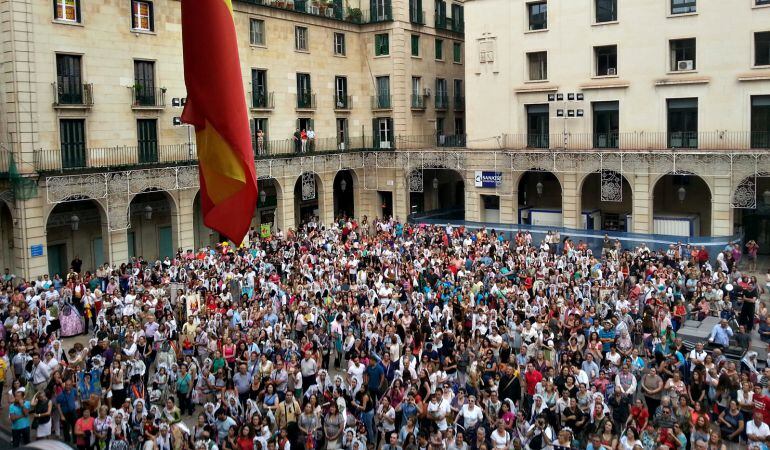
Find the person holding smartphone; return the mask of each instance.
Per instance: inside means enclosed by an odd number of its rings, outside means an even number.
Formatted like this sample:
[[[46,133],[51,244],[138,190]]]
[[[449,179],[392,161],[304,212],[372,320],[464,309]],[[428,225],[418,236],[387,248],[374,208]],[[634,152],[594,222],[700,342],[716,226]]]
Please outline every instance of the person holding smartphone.
[[[31,402],[32,416],[37,427],[36,436],[37,439],[44,439],[51,435],[51,427],[52,423],[51,419],[52,403],[44,391],[38,391],[35,395]]]
[[[30,426],[31,428],[30,413],[31,405],[29,401],[24,400],[25,388],[19,388],[14,394],[14,401],[9,407],[9,416],[12,426],[12,445],[14,448],[30,443]]]

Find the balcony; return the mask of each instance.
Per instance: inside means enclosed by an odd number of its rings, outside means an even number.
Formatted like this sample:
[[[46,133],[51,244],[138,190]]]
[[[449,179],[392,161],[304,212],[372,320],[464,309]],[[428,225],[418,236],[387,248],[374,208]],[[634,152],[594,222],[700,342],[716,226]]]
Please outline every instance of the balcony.
[[[372,110],[388,110],[392,108],[391,101],[391,96],[384,94],[380,94],[371,97],[372,106]]]
[[[296,95],[296,110],[316,110],[316,95],[313,93],[301,93]]]
[[[463,96],[454,96],[453,99],[454,110],[457,111],[464,111],[465,104],[465,100]]]
[[[425,98],[423,95],[419,94],[412,94],[411,97],[411,107],[412,109],[423,110],[426,108],[425,103]]]
[[[252,92],[251,95],[252,102],[251,109],[254,110],[274,110],[274,93],[272,92],[264,93],[266,92]]]
[[[504,134],[504,148],[513,149],[533,149],[600,150],[651,151],[672,150],[723,151],[760,150],[770,150],[770,132],[689,132],[685,133],[644,132],[578,133]]]
[[[444,16],[441,16],[437,14],[435,17],[434,27],[437,29],[447,29],[447,22],[448,18]]]
[[[34,166],[37,172],[42,173],[74,171],[85,171],[91,169],[113,170],[137,167],[141,168],[195,163],[198,159],[194,143],[179,144],[154,146],[120,146],[96,148],[86,148],[82,146],[71,146],[66,149],[41,149],[35,150]]]
[[[449,27],[449,31],[452,31],[457,33],[464,34],[464,21],[459,20],[455,20],[454,17],[452,20],[448,22]]]
[[[54,96],[53,108],[66,108],[81,109],[93,107],[93,85],[80,83],[52,83]]]
[[[165,106],[165,98],[166,88],[145,88],[140,85],[131,86],[132,104],[132,109],[163,109]]]
[[[449,100],[448,95],[444,94],[436,94],[435,99],[435,109],[438,110],[447,110],[449,106]]]
[[[410,22],[417,25],[421,25],[421,26],[426,24],[425,15],[425,11],[422,10],[410,9]]]
[[[458,135],[449,135],[439,134],[436,139],[436,143],[438,147],[464,147],[466,144],[466,135],[462,134]]]
[[[335,111],[350,111],[352,108],[352,97],[345,95],[333,95],[333,99],[335,107],[334,106]]]
[[[373,14],[369,10],[364,11],[359,8],[344,7],[342,0],[320,0],[316,1],[308,0],[240,0],[241,2],[279,10],[290,11],[299,14],[317,16],[329,19],[334,20],[357,24],[377,23],[388,21],[392,21],[392,9],[389,2]]]

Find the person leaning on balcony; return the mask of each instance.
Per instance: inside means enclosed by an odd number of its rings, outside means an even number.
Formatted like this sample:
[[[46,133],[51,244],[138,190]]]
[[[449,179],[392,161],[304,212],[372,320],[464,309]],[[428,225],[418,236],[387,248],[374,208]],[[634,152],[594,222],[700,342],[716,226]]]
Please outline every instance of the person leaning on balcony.
[[[300,135],[301,139],[301,152],[306,154],[307,150],[308,136],[306,130],[304,129],[303,128]]]
[[[259,129],[258,131],[257,129],[257,149],[258,155],[263,155],[264,153],[264,134],[263,130]]]
[[[296,128],[294,133],[292,137],[295,149],[295,153],[300,153],[301,149],[301,136],[300,129]]]
[[[311,128],[308,128],[307,133],[307,137],[309,144],[309,151],[315,151],[315,141],[316,135],[315,131]]]

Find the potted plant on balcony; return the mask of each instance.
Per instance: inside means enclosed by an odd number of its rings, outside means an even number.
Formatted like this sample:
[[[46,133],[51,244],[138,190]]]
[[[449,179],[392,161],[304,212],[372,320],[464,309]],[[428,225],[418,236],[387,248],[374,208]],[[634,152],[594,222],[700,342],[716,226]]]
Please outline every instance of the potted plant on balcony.
[[[347,20],[354,23],[361,23],[362,19],[362,12],[360,8],[348,8],[347,13]]]

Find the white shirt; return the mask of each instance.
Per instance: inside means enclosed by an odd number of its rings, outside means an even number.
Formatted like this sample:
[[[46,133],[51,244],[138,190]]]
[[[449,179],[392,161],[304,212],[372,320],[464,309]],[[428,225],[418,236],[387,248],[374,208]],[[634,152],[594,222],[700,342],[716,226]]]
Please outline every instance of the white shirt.
[[[758,425],[755,424],[755,420],[752,420],[747,423],[746,430],[747,435],[752,435],[757,436],[763,438],[767,438],[770,434],[770,427],[766,423],[762,422]],[[761,443],[758,441],[753,441],[749,438],[748,445],[759,444]]]

